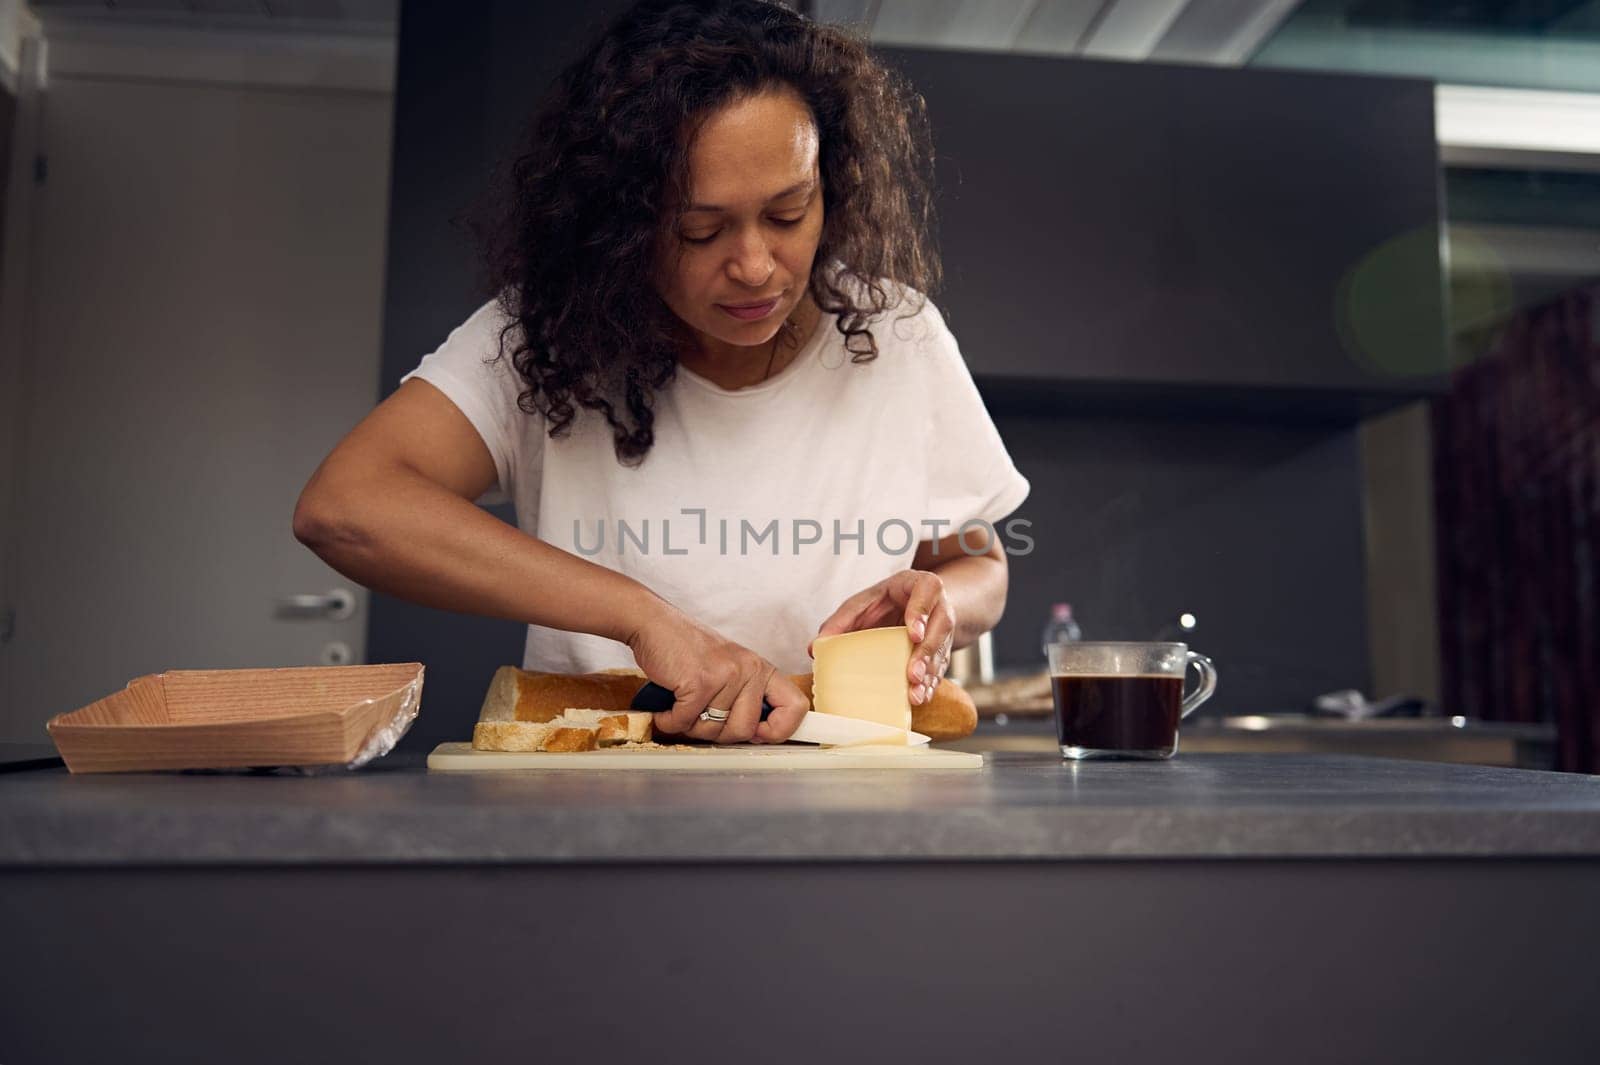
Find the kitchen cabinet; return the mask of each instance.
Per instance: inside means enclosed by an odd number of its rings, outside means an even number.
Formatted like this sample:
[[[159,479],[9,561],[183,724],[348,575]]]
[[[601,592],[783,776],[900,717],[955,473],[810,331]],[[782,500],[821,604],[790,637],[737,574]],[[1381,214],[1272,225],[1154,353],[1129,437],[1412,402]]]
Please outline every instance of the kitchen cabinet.
[[[925,97],[937,154],[939,236],[946,269],[945,307],[966,358],[992,404],[1004,408],[1234,411],[1292,417],[1360,417],[1439,389],[1446,364],[1444,295],[1439,256],[1440,198],[1432,84],[1414,79],[1096,61],[1024,55],[893,49],[886,53]]]

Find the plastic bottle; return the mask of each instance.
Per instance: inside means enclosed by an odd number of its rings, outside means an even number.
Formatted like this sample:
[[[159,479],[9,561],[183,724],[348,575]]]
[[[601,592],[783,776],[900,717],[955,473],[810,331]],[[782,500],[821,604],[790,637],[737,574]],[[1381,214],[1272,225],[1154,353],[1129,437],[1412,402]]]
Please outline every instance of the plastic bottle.
[[[1074,619],[1071,605],[1067,603],[1055,603],[1052,608],[1051,618],[1042,631],[1041,642],[1042,651],[1048,657],[1048,647],[1052,644],[1079,641],[1082,637],[1081,630]]]

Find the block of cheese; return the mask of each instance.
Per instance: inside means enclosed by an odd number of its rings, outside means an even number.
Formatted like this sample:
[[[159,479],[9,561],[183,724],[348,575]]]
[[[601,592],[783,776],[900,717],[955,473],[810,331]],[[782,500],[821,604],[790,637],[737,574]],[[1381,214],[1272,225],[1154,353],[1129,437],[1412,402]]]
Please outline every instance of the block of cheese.
[[[936,742],[961,739],[974,733],[978,719],[975,705],[971,696],[954,682],[946,678],[936,689],[930,701],[912,707],[912,731],[927,735]],[[814,705],[813,674],[791,675],[790,679]]]
[[[812,693],[814,708],[821,712],[868,720],[902,729],[910,729],[912,721],[907,668],[914,646],[905,625],[856,631],[816,639],[812,647],[815,664]]]

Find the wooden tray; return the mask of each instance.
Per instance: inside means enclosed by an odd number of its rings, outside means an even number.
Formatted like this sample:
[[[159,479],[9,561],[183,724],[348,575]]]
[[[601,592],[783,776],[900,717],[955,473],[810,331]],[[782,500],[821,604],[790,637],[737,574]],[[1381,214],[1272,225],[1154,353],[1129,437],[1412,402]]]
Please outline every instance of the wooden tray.
[[[714,771],[871,769],[875,770],[928,769],[980,769],[984,764],[982,754],[939,749],[874,745],[838,748],[799,744],[787,745],[673,746],[629,748],[623,747],[564,753],[478,751],[465,741],[437,745],[427,760],[429,771],[474,772],[516,770],[569,770],[594,769],[611,771],[686,770]]]
[[[413,714],[419,704],[424,670],[420,662],[354,666],[224,670],[176,670],[134,678],[123,690],[71,712],[53,717],[46,726],[69,770],[75,773],[300,765],[346,764],[356,759],[376,731]]]

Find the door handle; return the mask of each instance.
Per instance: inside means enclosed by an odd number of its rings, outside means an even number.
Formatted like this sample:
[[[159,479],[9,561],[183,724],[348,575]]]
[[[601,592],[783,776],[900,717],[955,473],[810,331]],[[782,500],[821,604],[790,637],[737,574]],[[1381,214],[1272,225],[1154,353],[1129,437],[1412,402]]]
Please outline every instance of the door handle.
[[[355,613],[356,597],[347,589],[337,588],[326,594],[302,594],[280,597],[276,603],[276,617],[290,619],[323,619],[336,621],[348,619]]]

